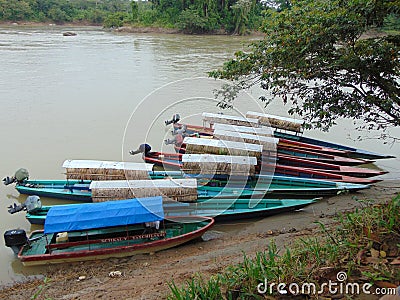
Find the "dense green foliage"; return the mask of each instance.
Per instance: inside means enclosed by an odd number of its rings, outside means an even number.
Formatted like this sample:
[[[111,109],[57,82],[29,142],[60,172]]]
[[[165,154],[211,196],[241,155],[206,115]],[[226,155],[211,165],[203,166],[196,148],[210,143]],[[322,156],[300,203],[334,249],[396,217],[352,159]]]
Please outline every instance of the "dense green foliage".
[[[247,88],[254,85],[259,85],[264,89],[272,92],[273,96],[281,96],[284,102],[291,105],[289,113],[296,113],[304,117],[310,126],[327,129],[333,125],[338,118],[348,118],[364,120],[363,127],[371,129],[385,129],[391,126],[400,126],[400,35],[396,31],[390,36],[379,31],[384,26],[389,29],[397,29],[399,25],[399,0],[366,1],[320,0],[292,0],[289,8],[279,11],[271,9],[265,19],[262,29],[266,38],[254,44],[249,52],[238,52],[235,58],[225,64],[223,68],[210,74],[215,77],[229,79],[241,88]],[[222,99],[221,106],[229,106],[232,99]],[[365,35],[373,27],[374,34]]]
[[[213,32],[221,30],[237,34],[244,34],[249,30],[258,29],[261,24],[262,11],[265,7],[257,0],[221,0],[217,1],[207,0],[184,0],[180,1],[164,0],[143,1],[115,0],[0,0],[0,21],[16,21],[51,22],[62,24],[68,22],[85,23],[103,25],[108,28],[122,26],[126,24],[137,26],[152,26],[175,27],[189,33],[198,33]]]
[[[30,0],[0,0],[0,21],[12,21],[53,22],[59,24],[67,22],[82,22],[92,24],[102,24],[107,15],[111,13],[127,11],[130,9],[129,1],[116,0]]]

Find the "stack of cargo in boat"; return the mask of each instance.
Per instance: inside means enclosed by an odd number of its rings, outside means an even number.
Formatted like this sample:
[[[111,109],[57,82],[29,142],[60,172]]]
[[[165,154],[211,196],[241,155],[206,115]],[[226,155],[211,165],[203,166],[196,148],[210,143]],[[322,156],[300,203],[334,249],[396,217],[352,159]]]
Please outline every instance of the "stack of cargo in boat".
[[[92,202],[100,202],[112,200],[149,197],[156,196],[162,196],[166,200],[171,200],[187,202],[197,202],[197,183],[196,179],[160,179],[156,180],[126,180],[104,181],[94,181],[89,185],[92,192]]]
[[[253,176],[255,173],[255,167],[257,164],[257,160],[255,157],[243,156],[212,155],[213,154],[183,154],[182,157],[182,171],[188,174],[216,174],[220,175],[223,174],[227,175],[246,176]]]
[[[260,160],[263,149],[262,145],[253,144],[238,142],[228,141],[211,139],[201,138],[185,137],[183,143],[186,144],[186,153],[189,154],[195,153],[200,154],[216,154],[221,155],[244,156],[253,156]]]
[[[298,120],[291,118],[284,117],[267,114],[256,112],[249,111],[246,113],[246,117],[249,118],[257,119],[258,120],[260,125],[270,126],[279,129],[287,130],[296,132],[300,133],[303,132],[303,127],[304,121],[302,120]]]
[[[66,175],[67,179],[86,180],[122,180],[126,179],[130,180],[145,179],[149,179],[149,172],[151,172],[153,168],[153,164],[140,163],[107,161],[87,160],[67,160],[63,163],[63,167],[66,168]]]
[[[203,113],[202,115],[203,121],[204,123],[208,123],[211,125],[215,124],[213,123],[218,123],[234,125],[242,126],[261,127],[257,118],[248,118],[236,116],[231,116],[219,114],[209,113]]]
[[[254,144],[258,144],[263,146],[263,151],[276,151],[279,139],[271,137],[262,136],[245,133],[239,132],[227,131],[218,129],[214,129],[214,133],[213,134],[214,138],[221,140],[238,142]]]
[[[214,123],[214,127],[213,125],[214,130],[219,130],[243,133],[261,136],[269,137],[273,137],[274,133],[273,134],[273,130],[271,127],[267,127],[265,126],[257,128],[258,127],[243,126],[224,124],[218,123]]]

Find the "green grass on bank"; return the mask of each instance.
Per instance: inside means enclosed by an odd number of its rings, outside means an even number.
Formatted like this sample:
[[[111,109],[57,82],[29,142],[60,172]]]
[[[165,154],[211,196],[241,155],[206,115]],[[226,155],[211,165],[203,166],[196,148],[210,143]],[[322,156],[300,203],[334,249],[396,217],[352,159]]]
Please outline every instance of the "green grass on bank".
[[[267,251],[257,253],[252,259],[245,255],[242,263],[228,267],[222,273],[213,275],[207,281],[198,274],[182,286],[178,286],[173,282],[169,285],[171,293],[167,299],[264,299],[267,295],[278,296],[276,286],[264,292],[265,283],[296,283],[300,285],[304,283],[314,283],[317,291],[323,291],[321,295],[331,295],[327,287],[320,289],[329,280],[339,283],[339,272],[348,279],[342,283],[371,284],[371,292],[376,288],[392,288],[400,285],[400,264],[392,264],[400,255],[400,194],[386,204],[362,203],[364,208],[348,213],[339,215],[336,223],[327,227],[320,223],[320,229],[317,235],[310,237],[299,238],[292,246],[279,250],[273,240],[269,243]],[[257,286],[261,287],[261,293],[257,290]]]

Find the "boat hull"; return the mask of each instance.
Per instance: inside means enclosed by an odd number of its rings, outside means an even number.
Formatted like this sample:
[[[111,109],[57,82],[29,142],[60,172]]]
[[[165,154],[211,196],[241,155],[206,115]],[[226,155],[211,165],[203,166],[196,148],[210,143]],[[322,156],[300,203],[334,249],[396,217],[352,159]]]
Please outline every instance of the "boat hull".
[[[225,188],[225,191],[221,192],[222,189],[227,183],[226,177],[216,176],[212,179],[205,182],[198,181],[207,185],[198,186],[198,199],[223,198],[246,198],[251,196],[258,198],[278,198],[282,197],[299,198],[309,198],[325,196],[332,196],[341,191],[347,191],[352,192],[364,189],[369,188],[369,185],[363,184],[356,184],[304,178],[300,178],[284,176],[257,175],[259,176],[247,180],[242,177],[235,178],[231,176],[229,182],[229,188]],[[54,193],[50,189],[43,192],[40,188],[21,188],[21,185],[17,185],[17,190],[23,194],[43,196],[61,199],[77,200],[83,202],[91,202],[91,194],[76,197],[79,191],[71,190],[65,190],[61,188],[57,190],[56,185],[63,187],[66,181],[55,180],[53,186]],[[25,184],[34,186],[51,181],[26,181]],[[178,178],[183,175],[180,173],[173,173],[173,176],[178,176]],[[168,175],[170,173],[163,173],[156,176]],[[90,183],[83,183],[89,186]]]
[[[330,148],[340,150],[347,151],[347,155],[348,157],[365,159],[370,160],[382,159],[393,158],[393,156],[376,153],[339,144],[324,141],[307,137],[290,134],[277,131],[275,131],[274,136],[278,138],[283,138],[292,140],[304,143]]]
[[[283,132],[276,130],[273,133],[275,138],[281,138],[314,146],[318,146],[326,148],[330,148],[336,150],[344,151],[347,157],[359,159],[373,160],[380,159],[394,158],[394,156],[377,153],[351,147],[330,142],[325,141],[302,136],[303,135],[296,135]],[[186,133],[190,135],[192,134],[199,133],[206,136],[212,136],[214,131],[212,128],[208,127],[185,124],[186,128]],[[176,123],[174,126],[174,130],[180,128],[183,124]],[[310,147],[315,149],[315,147]]]
[[[370,188],[370,185],[360,184],[356,184],[340,182],[335,182],[323,180],[302,178],[283,176],[279,176],[259,175],[257,180],[247,182],[246,188],[256,191],[264,192],[264,199],[279,198],[311,198],[325,196],[333,196],[343,192],[356,192],[361,190]],[[218,180],[208,182],[211,187],[220,185],[223,186],[226,182],[219,180]],[[235,187],[235,181],[230,179],[230,186]],[[242,181],[238,180],[238,186],[242,186]]]
[[[375,161],[362,159],[345,157],[316,152],[299,148],[282,146],[278,146],[276,155],[281,155],[279,154],[290,156],[294,158],[298,158],[305,159],[317,162],[324,163],[332,164],[340,166],[355,166],[368,163],[372,163]],[[174,147],[175,151],[181,154],[185,154],[186,150],[186,146],[187,145],[183,144],[178,146],[176,144]],[[265,153],[268,157],[271,154],[267,152]]]
[[[252,199],[220,199],[204,200],[196,204],[178,203],[170,203],[164,204],[164,209],[166,217],[187,216],[198,216],[213,217],[217,222],[250,218],[264,217],[290,211],[301,209],[315,202],[318,198],[310,200],[290,199],[281,200],[279,199]],[[43,225],[45,221],[47,212],[51,208],[45,205],[42,209],[35,213],[27,213],[26,216],[27,220],[32,224]]]
[[[218,222],[223,222],[246,219],[258,218],[262,218],[286,212],[290,212],[292,211],[299,210],[315,202],[317,199],[310,200],[288,199],[286,200],[268,200],[271,201],[275,201],[279,204],[274,207],[256,207],[252,209],[248,208],[238,209],[240,208],[227,209],[223,211],[214,210],[210,209],[207,210],[207,205],[202,206],[202,208],[193,210],[189,212],[175,211],[171,210],[171,211],[166,210],[166,215],[169,216],[185,215],[192,215],[207,216],[212,217]]]
[[[125,257],[140,254],[152,253],[175,247],[183,244],[200,237],[214,224],[214,220],[212,218],[202,217],[191,217],[194,221],[196,218],[198,222],[207,222],[206,225],[192,232],[160,240],[150,241],[143,243],[124,246],[111,247],[92,250],[78,250],[80,251],[54,253],[48,254],[24,255],[24,248],[19,252],[18,257],[24,266],[29,266],[64,263],[71,262],[106,259],[113,257]],[[188,220],[188,218],[182,217],[174,217],[170,219],[176,222],[180,222]],[[43,231],[34,231],[31,236],[43,234]]]
[[[72,200],[82,202],[92,202],[91,193],[89,189],[90,181],[67,180],[30,180],[16,185],[16,189],[20,194],[31,195],[36,195],[41,197],[58,198],[56,199]]]
[[[329,180],[330,174],[336,174],[344,176],[360,178],[368,178],[385,174],[387,173],[386,171],[376,170],[365,168],[345,166],[309,160],[282,154],[277,154],[277,163],[276,167],[283,169],[287,167],[296,167],[298,171],[307,170],[308,173],[313,172],[325,172],[324,177],[315,176],[314,178],[318,178],[322,179],[325,178]],[[182,154],[176,153],[171,153],[153,152],[143,157],[146,163],[152,163],[157,166],[170,170],[180,170],[182,166],[181,162],[182,158]],[[340,181],[357,183],[358,179],[346,178],[349,181],[334,179],[336,181]],[[358,182],[367,184],[375,182],[375,180],[367,182],[369,181]],[[312,176],[305,176],[302,178],[313,178]],[[284,175],[286,174],[280,171],[279,175]]]
[[[362,172],[367,169],[346,167],[337,165],[331,165],[331,168],[336,167],[337,172],[334,170],[316,169],[301,167],[295,165],[300,160],[305,164],[305,159],[293,159],[284,155],[278,155],[278,164],[274,165],[269,165],[265,164],[269,170],[274,170],[274,174],[278,175],[305,178],[310,178],[328,180],[332,181],[365,184],[372,184],[381,180],[370,179],[366,179],[368,174],[377,174],[381,176],[382,172],[374,173],[366,171]],[[154,152],[144,156],[145,163],[152,163],[165,169],[181,170],[182,165],[181,160],[182,158],[182,154],[172,154],[166,153]],[[340,173],[341,168],[353,170],[353,174],[359,174],[359,177],[354,177]],[[312,166],[315,165],[328,167],[329,164],[315,162],[313,161],[307,161],[308,165]],[[280,164],[280,161],[285,161],[292,162],[292,165],[288,165]],[[357,173],[354,171],[360,171]]]
[[[68,181],[56,180],[54,181],[39,181],[27,181],[16,186],[16,188],[21,194],[34,195],[42,197],[57,198],[57,199],[72,200],[88,203],[92,202],[92,195],[89,189],[90,182],[78,183],[81,189],[84,184],[87,188],[84,193],[79,189],[74,188],[72,183]],[[232,198],[236,197],[241,198],[251,197],[263,198],[263,193],[259,191],[252,191],[244,189],[240,190],[236,189],[223,188],[209,189],[199,186],[198,188],[197,195],[198,199],[223,198]],[[69,182],[70,188],[65,190],[64,185]],[[175,175],[179,178],[181,177],[180,173]],[[168,176],[167,172],[164,176]],[[156,175],[160,177],[164,175]]]

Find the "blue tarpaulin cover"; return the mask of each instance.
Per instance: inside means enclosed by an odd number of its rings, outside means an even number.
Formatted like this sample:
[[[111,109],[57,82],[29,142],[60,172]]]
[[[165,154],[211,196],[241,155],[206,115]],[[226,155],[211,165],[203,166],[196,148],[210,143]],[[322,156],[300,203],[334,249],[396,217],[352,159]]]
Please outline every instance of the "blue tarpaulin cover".
[[[156,197],[152,197],[95,203],[79,204],[61,205],[51,207],[46,217],[44,228],[45,234],[63,232],[75,231],[134,224],[147,222],[160,221],[164,219],[164,214],[161,195]]]

